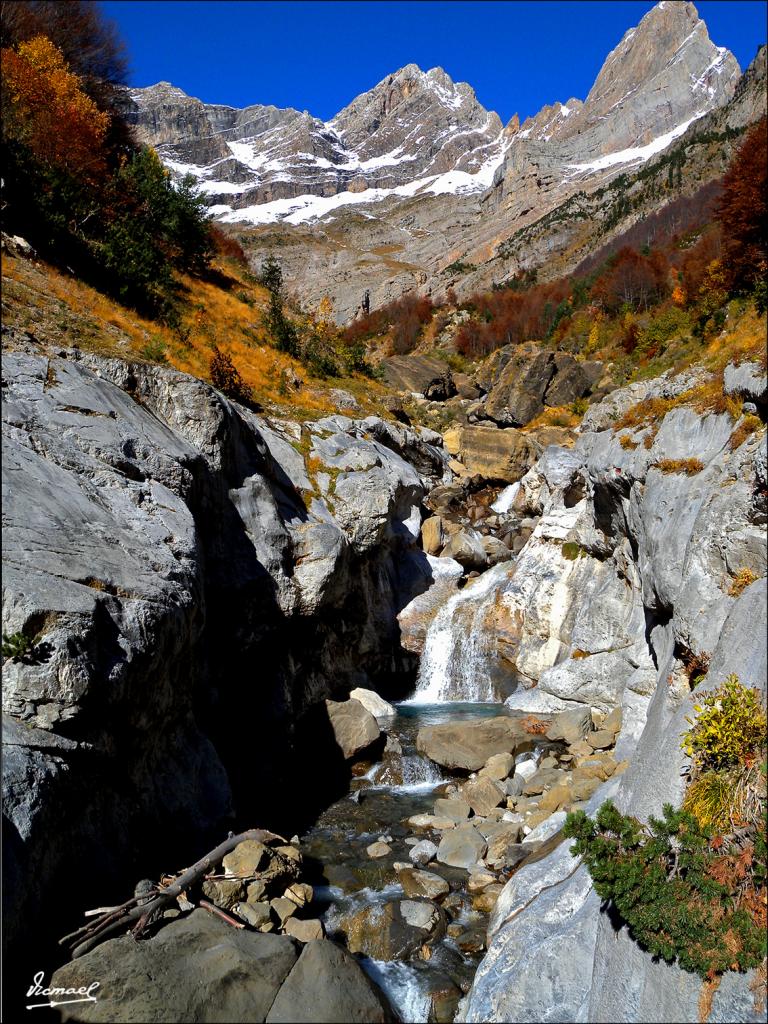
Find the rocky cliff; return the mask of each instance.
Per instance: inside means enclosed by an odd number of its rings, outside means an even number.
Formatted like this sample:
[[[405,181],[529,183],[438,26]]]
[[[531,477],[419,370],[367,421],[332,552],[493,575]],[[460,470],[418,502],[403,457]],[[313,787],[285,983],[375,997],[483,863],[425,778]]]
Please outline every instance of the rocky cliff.
[[[521,480],[512,506],[520,516],[534,517],[535,529],[495,594],[499,657],[514,665],[520,682],[508,705],[535,713],[588,707],[602,714],[620,706],[623,721],[615,756],[630,759],[626,773],[605,783],[588,802],[590,812],[611,796],[621,810],[646,820],[668,802],[680,805],[686,760],[679,743],[692,710],[691,692],[712,689],[733,672],[747,685],[766,689],[766,431],[737,433],[728,414],[703,414],[674,400],[700,380],[684,376],[630,385],[589,409],[573,450],[550,447]],[[522,867],[502,891],[489,925],[489,947],[459,1019],[470,1021],[607,1021],[696,1020],[701,979],[653,959],[629,937],[626,927],[602,910],[588,874],[564,841],[551,855]],[[710,1021],[761,1020],[747,977],[729,972],[716,992]],[[765,369],[729,366],[725,375],[725,392],[765,410]],[[670,403],[670,412],[642,427],[615,429],[622,412],[646,399]],[[696,666],[709,666],[703,683],[695,679]]]
[[[265,421],[195,379],[165,368],[112,360],[65,349],[52,354],[14,339],[3,361],[3,633],[21,634],[32,647],[4,664],[4,774],[6,939],[10,945],[33,934],[52,892],[59,889],[62,911],[78,884],[139,868],[150,845],[175,857],[186,841],[195,849],[229,820],[286,823],[312,811],[315,784],[331,788],[344,759],[335,746],[322,699],[347,695],[356,684],[407,686],[415,660],[400,648],[396,613],[430,582],[429,564],[417,546],[422,495],[445,474],[440,435],[396,427],[372,417],[360,422],[337,416],[310,424]],[[324,773],[306,772],[322,756]]]

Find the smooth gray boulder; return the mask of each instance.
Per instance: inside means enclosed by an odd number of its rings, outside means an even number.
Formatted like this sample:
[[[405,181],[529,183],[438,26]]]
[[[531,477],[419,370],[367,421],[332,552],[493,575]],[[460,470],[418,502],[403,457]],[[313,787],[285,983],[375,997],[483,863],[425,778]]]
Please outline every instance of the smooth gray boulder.
[[[336,1024],[340,1021],[358,1024],[385,1024],[395,1019],[384,997],[369,980],[352,955],[329,940],[312,940],[305,945],[298,960],[280,989],[266,1017],[267,1024]]]
[[[130,935],[106,941],[86,955],[57,969],[50,983],[56,987],[77,988],[98,980],[97,1002],[65,1005],[59,1008],[64,1020],[98,1022],[107,1020],[117,1022],[156,1021],[171,1024],[181,1021],[265,1021],[280,989],[297,962],[298,951],[290,938],[233,928],[201,909],[163,925],[153,938],[136,942]]]
[[[421,728],[417,735],[417,750],[444,767],[476,771],[483,767],[492,754],[510,753],[533,748],[532,738],[514,718],[500,716],[482,720],[449,722]]]
[[[487,847],[486,840],[472,824],[466,823],[446,831],[441,838],[437,853],[437,860],[441,863],[455,867],[460,867],[468,870],[476,863],[481,860]]]

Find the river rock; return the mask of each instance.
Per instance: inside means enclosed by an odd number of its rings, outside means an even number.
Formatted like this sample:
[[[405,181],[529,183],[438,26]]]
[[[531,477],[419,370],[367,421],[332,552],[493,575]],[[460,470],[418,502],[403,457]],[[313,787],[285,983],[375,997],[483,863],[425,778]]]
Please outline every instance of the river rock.
[[[455,821],[451,818],[444,816],[438,816],[426,813],[422,813],[413,816],[408,819],[408,823],[411,827],[416,828],[442,830],[453,828]]]
[[[494,780],[501,782],[511,775],[514,769],[514,756],[510,753],[503,753],[494,755],[488,759],[486,763],[479,773],[480,776],[486,776]]]
[[[472,809],[476,815],[485,816],[502,803],[506,794],[500,785],[489,777],[478,776],[477,778],[469,781],[462,788],[462,796]]]
[[[438,555],[444,546],[445,540],[442,519],[438,516],[432,516],[423,521],[421,529],[422,545],[426,553],[432,555]]]
[[[337,1024],[340,1020],[352,1024],[384,1024],[395,1019],[384,998],[371,982],[350,953],[330,941],[323,939],[307,942],[293,968],[280,989],[266,1017],[267,1024]],[[254,1019],[247,1016],[238,1019]]]
[[[494,753],[513,753],[519,749],[533,746],[531,738],[512,718],[500,716],[483,720],[441,723],[436,725],[422,727],[417,734],[417,749],[435,762],[447,768],[478,771]]]
[[[439,913],[434,905],[426,901],[404,900],[399,903],[400,911],[405,922],[412,927],[425,931],[432,931],[439,919]]]
[[[424,933],[406,922],[400,911],[400,900],[391,900],[384,903],[370,903],[341,917],[336,924],[337,931],[344,937],[347,948],[353,953],[358,953],[380,960],[404,959],[416,951],[424,942]]]
[[[335,739],[345,759],[349,759],[372,744],[380,735],[379,727],[374,716],[357,700],[351,699],[343,702],[328,700],[325,703]]]
[[[292,900],[285,897],[278,897],[270,900],[270,906],[277,916],[282,924],[289,918],[295,914],[298,906]]]
[[[378,841],[366,847],[366,852],[369,857],[375,859],[385,857],[391,853],[391,847],[385,842]]]
[[[567,744],[573,744],[585,738],[588,732],[592,731],[592,723],[590,710],[587,706],[558,713],[553,716],[550,725],[546,733],[547,738],[553,741],[561,740]]]
[[[243,898],[245,887],[243,882],[233,879],[221,879],[204,881],[201,888],[204,896],[220,908],[227,910],[232,908],[237,902]]]
[[[458,823],[469,818],[471,809],[469,803],[465,800],[455,797],[450,797],[446,798],[439,798],[435,801],[434,808],[435,815],[453,820]]]
[[[522,846],[524,847],[543,842],[551,837],[561,830],[566,818],[566,812],[559,811],[553,814],[549,814],[529,832],[522,841]]]
[[[409,854],[409,859],[415,863],[420,864],[426,864],[433,860],[437,852],[437,845],[429,840],[422,840],[411,847]]]
[[[534,462],[540,450],[536,441],[528,435],[514,429],[500,430],[495,427],[477,426],[463,427],[461,435],[462,443],[461,453],[463,462],[469,474],[481,476],[490,481],[510,484],[520,480]]]
[[[374,691],[358,687],[350,691],[350,698],[359,701],[367,711],[377,719],[386,719],[393,718],[396,714],[396,709],[388,702],[382,698]]]
[[[59,968],[52,977],[52,985],[65,988],[86,986],[95,980],[101,981],[97,1003],[62,1006],[59,1011],[65,1020],[130,1022],[143,1021],[168,1022],[210,1020],[211,1007],[215,1007],[217,1019],[236,1021],[264,1021],[297,960],[297,951],[290,938],[236,929],[202,910],[196,910],[163,926],[152,938],[137,942],[130,935],[106,941],[87,954]],[[317,997],[308,979],[303,998],[309,1003]]]
[[[449,883],[439,875],[433,872],[407,867],[398,871],[398,878],[407,896],[412,897],[418,897],[431,900],[437,900],[448,895],[450,888]]]
[[[482,859],[487,845],[485,840],[471,824],[467,823],[457,826],[443,835],[438,848],[437,860],[446,865],[468,869]]]
[[[239,844],[223,858],[222,865],[226,874],[239,878],[246,878],[255,876],[259,870],[267,865],[271,858],[269,849],[263,844],[255,840],[247,840]]]
[[[600,729],[587,735],[586,740],[590,747],[597,750],[604,750],[613,746],[615,742],[615,734],[612,730]]]
[[[300,909],[309,904],[314,898],[314,892],[312,886],[306,883],[295,883],[286,889],[283,895],[294,902]]]
[[[325,936],[322,922],[317,919],[301,919],[294,917],[290,917],[285,923],[284,928],[284,932],[304,944],[313,940],[321,939]]]
[[[488,565],[488,557],[484,548],[481,535],[468,527],[453,534],[443,549],[442,556],[453,559],[461,564],[466,571],[483,571]]]
[[[265,902],[238,902],[231,908],[237,916],[257,930],[261,931],[266,930],[271,930],[271,908],[269,903]],[[270,928],[265,928],[268,924]]]

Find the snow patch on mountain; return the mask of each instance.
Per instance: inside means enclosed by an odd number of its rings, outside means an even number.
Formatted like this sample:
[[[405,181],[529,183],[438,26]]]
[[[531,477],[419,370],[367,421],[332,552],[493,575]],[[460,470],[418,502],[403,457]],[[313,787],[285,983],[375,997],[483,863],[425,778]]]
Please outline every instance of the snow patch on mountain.
[[[708,111],[704,110],[697,113],[690,119],[644,146],[632,147],[610,154],[604,155],[591,162],[578,164],[568,164],[567,168],[573,172],[569,177],[582,173],[589,173],[604,170],[618,164],[641,163],[667,148],[673,141],[683,134],[692,123],[704,115]]]

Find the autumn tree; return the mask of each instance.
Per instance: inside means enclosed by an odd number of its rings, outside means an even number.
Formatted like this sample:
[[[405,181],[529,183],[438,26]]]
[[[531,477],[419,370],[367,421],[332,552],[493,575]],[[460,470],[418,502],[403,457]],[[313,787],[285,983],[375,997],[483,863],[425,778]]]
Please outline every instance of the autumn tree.
[[[103,145],[110,119],[83,90],[81,79],[69,69],[61,52],[49,38],[41,35],[20,44],[17,50],[8,48],[2,51],[2,96],[4,141],[23,146],[35,160],[90,183],[98,182],[105,172]]]
[[[723,265],[731,288],[741,291],[750,288],[764,275],[768,261],[767,164],[768,135],[765,117],[750,130],[723,179],[723,191],[717,207],[717,216],[722,229]]]

